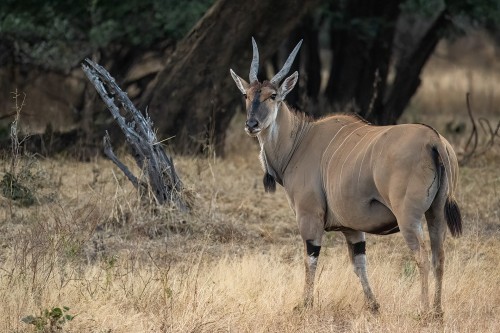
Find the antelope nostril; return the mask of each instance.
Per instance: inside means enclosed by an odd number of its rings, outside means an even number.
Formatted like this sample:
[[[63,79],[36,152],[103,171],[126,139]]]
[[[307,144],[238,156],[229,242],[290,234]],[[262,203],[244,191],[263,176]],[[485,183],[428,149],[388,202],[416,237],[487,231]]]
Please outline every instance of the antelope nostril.
[[[246,121],[246,124],[247,128],[251,129],[255,129],[258,125],[258,121],[254,119],[250,119]]]

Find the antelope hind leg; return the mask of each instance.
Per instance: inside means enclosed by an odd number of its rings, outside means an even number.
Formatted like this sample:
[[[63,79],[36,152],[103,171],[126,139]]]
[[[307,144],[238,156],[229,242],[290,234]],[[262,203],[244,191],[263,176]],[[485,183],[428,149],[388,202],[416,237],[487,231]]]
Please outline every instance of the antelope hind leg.
[[[433,316],[438,319],[443,317],[443,312],[441,304],[442,292],[442,285],[444,270],[444,264],[445,256],[443,246],[446,230],[446,223],[443,214],[442,209],[436,209],[432,208],[425,214],[428,226],[432,256],[432,264],[435,281],[435,290],[433,308]]]
[[[378,313],[379,307],[380,307],[371,289],[367,275],[366,262],[365,239],[365,235],[363,232],[355,231],[351,231],[343,233],[346,239],[349,256],[355,273],[358,277],[361,283],[364,293],[367,306],[372,313]]]
[[[423,237],[422,225],[419,218],[398,219],[400,230],[408,246],[413,253],[416,262],[420,272],[421,290],[421,300],[420,298],[421,309],[426,316],[429,312],[429,305],[428,282],[429,271],[430,267],[429,260]]]

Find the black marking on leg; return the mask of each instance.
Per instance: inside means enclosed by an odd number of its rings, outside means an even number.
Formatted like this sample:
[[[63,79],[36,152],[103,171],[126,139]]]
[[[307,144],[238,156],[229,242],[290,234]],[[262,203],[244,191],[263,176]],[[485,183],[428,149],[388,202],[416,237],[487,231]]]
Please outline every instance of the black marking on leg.
[[[353,253],[353,257],[354,256],[362,254],[366,254],[366,242],[364,241],[363,241],[356,243],[352,244]]]
[[[322,246],[317,246],[312,243],[314,241],[310,240],[306,240],[306,249],[308,256],[318,257],[320,253],[321,247]]]
[[[276,182],[273,176],[268,173],[267,172],[264,176],[263,181],[265,192],[270,193],[274,193],[276,190]]]

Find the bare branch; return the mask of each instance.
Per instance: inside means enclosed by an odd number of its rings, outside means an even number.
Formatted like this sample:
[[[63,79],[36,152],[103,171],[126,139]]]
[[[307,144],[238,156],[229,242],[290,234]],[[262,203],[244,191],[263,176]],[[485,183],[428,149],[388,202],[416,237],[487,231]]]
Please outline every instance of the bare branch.
[[[138,178],[134,176],[132,172],[128,168],[128,167],[119,160],[114,153],[111,144],[109,134],[106,130],[106,134],[103,139],[104,152],[106,156],[114,162],[132,183],[137,189],[147,188],[147,185],[142,182],[140,182]]]
[[[478,137],[477,128],[474,116],[473,117],[470,101],[470,94],[471,93],[467,92],[466,97],[466,102],[468,114],[471,121],[472,127],[472,131],[464,149],[466,151],[467,151],[471,142],[473,142],[473,146],[471,150],[471,154],[472,153],[476,150],[478,142]]]
[[[460,161],[460,165],[465,165],[473,158],[484,154],[494,146],[495,139],[500,136],[500,120],[494,129],[489,120],[485,118],[480,118],[477,122],[473,114],[470,101],[470,95],[469,91],[466,95],[466,99],[467,109],[470,121],[472,125],[472,130],[470,135],[465,145],[464,150],[464,155]],[[479,150],[479,141],[480,141],[478,128],[477,124],[479,124],[481,128],[484,132],[488,139],[487,143]]]

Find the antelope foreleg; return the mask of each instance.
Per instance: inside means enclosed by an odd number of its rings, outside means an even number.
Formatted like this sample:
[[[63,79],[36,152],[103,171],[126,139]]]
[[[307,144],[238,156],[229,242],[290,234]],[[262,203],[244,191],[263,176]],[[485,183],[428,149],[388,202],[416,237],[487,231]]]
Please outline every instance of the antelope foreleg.
[[[304,294],[303,298],[305,307],[311,307],[313,304],[313,298],[314,286],[315,274],[317,266],[318,259],[321,248],[321,246],[316,244],[314,240],[305,240],[305,277]]]
[[[321,248],[321,244],[324,231],[324,213],[321,207],[309,201],[305,201],[307,205],[301,201],[302,204],[296,208],[296,213],[299,230],[304,244],[305,281],[304,287],[303,304],[298,307],[311,307],[313,303],[313,299],[315,275],[319,256]]]

